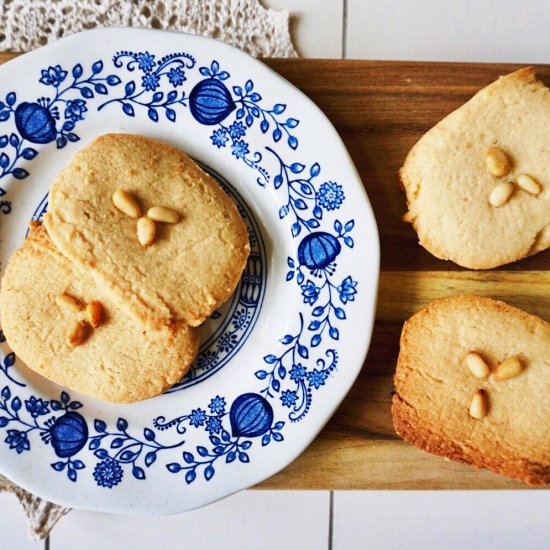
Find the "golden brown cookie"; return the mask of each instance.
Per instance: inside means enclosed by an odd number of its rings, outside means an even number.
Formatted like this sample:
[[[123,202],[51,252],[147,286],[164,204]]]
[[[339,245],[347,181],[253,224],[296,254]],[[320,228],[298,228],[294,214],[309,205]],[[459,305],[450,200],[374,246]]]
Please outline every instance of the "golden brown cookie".
[[[505,76],[483,89],[464,105],[446,117],[420,139],[410,152],[400,172],[400,178],[406,193],[409,210],[404,219],[412,223],[419,236],[420,244],[436,257],[451,260],[459,265],[474,269],[487,269],[518,260],[546,249],[550,246],[550,99],[550,90],[537,80],[531,67]]]
[[[75,155],[71,163],[59,174],[50,191],[48,212],[44,222],[52,241],[71,260],[90,272],[107,293],[123,308],[147,327],[157,329],[170,323],[183,321],[196,327],[231,295],[239,280],[249,253],[247,230],[235,205],[216,182],[182,152],[166,144],[140,136],[123,134],[108,134],[100,137]],[[168,208],[177,220],[173,223],[149,220],[146,214],[158,220],[159,212],[149,210],[159,206]]]
[[[478,296],[457,296],[434,301],[406,322],[401,337],[401,345],[395,377],[395,392],[391,409],[396,432],[410,443],[426,451],[479,468],[485,468],[532,485],[550,484],[550,323],[501,302]],[[467,356],[472,353],[478,354],[472,359]]]
[[[2,329],[11,348],[27,366],[50,380],[79,392],[107,401],[127,403],[145,399],[159,394],[176,382],[187,372],[198,348],[198,331],[183,324],[158,331],[146,330],[120,310],[111,297],[97,286],[92,278],[64,256],[54,247],[43,226],[34,226],[24,244],[11,256],[2,281],[0,294]],[[82,306],[94,302],[87,310]]]

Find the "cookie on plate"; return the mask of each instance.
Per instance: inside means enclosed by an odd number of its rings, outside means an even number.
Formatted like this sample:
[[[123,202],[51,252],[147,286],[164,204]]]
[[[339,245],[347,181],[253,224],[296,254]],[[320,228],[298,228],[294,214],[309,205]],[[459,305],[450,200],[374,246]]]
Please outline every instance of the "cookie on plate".
[[[550,90],[537,80],[533,68],[526,68],[502,77],[482,90],[463,106],[446,117],[420,139],[409,153],[399,175],[407,197],[408,212],[403,219],[412,223],[419,236],[420,244],[436,257],[450,260],[462,266],[474,269],[486,269],[512,262],[544,250],[550,246],[550,102]]]
[[[235,205],[218,184],[184,153],[169,145],[140,136],[125,134],[109,134],[100,137],[75,155],[69,166],[62,171],[52,185],[47,213],[44,222],[52,241],[67,257],[88,271],[117,303],[145,326],[154,329],[181,321],[196,327],[231,295],[239,281],[249,253],[248,233]]]
[[[478,296],[457,296],[434,301],[406,322],[401,337],[401,347],[394,380],[395,386],[392,409],[395,431],[410,443],[426,451],[479,468],[485,468],[532,485],[550,484],[550,323],[501,302]]]
[[[34,225],[23,245],[11,256],[2,281],[0,294],[1,306],[1,324],[8,343],[17,356],[30,368],[50,380],[79,392],[107,401],[126,403],[146,399],[159,394],[179,380],[187,372],[198,349],[198,331],[183,324],[159,331],[146,330],[120,310],[110,296],[97,286],[92,278],[65,257],[54,247],[43,226]],[[84,304],[96,303],[86,309]]]

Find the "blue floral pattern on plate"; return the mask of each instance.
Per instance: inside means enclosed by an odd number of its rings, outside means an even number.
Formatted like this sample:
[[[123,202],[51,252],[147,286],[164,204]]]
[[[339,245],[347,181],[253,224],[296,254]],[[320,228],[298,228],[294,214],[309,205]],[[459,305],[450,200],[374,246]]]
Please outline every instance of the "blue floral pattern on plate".
[[[101,491],[117,489],[129,479],[145,481],[153,468],[190,485],[228,475],[233,464],[249,465],[256,459],[257,449],[284,442],[291,425],[304,420],[315,403],[315,395],[328,386],[339,364],[340,331],[348,318],[346,311],[362,290],[356,274],[343,271],[337,263],[355,247],[355,220],[343,216],[347,195],[346,184],[323,172],[321,160],[310,162],[300,159],[300,119],[284,101],[268,101],[266,92],[251,77],[237,82],[218,59],[201,60],[198,52],[144,50],[115,51],[112,57],[66,66],[62,62],[43,67],[35,77],[44,90],[42,97],[23,97],[20,91],[8,90],[0,104],[0,210],[6,216],[12,212],[12,187],[2,183],[29,177],[34,168],[33,162],[50,142],[59,150],[80,139],[78,127],[89,118],[115,110],[131,119],[143,112],[151,125],[184,123],[210,129],[204,145],[251,170],[255,184],[270,191],[277,200],[275,213],[293,245],[294,254],[287,257],[283,285],[296,289],[303,303],[296,318],[290,321],[288,333],[276,335],[268,353],[257,359],[263,366],[253,371],[254,389],[231,397],[220,392],[201,403],[190,403],[180,415],[157,415],[144,426],[120,415],[116,423],[86,414],[86,400],[75,401],[63,390],[57,400],[38,395],[18,396],[18,389],[25,387],[13,352],[7,352],[0,363],[5,385],[0,393],[0,431],[4,444],[15,454],[29,453],[41,442],[51,450],[41,454],[55,471],[73,484],[85,476]],[[213,315],[213,326],[189,375],[167,392],[171,394],[202,382],[236,357],[253,329],[261,309],[267,282],[267,258],[263,234],[250,208],[235,189],[205,165],[236,202],[249,230],[252,253],[241,282],[229,305]],[[38,220],[47,208],[47,195],[37,207],[34,216]]]

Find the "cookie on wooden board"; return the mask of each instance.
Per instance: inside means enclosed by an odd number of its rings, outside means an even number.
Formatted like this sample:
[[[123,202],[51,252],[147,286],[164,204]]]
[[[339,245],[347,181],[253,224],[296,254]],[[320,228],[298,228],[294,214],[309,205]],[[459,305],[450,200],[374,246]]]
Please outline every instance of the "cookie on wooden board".
[[[393,421],[396,432],[410,443],[426,451],[479,468],[485,468],[532,485],[550,484],[550,338],[550,323],[504,303],[479,296],[465,295],[436,300],[417,313],[405,323],[401,337],[399,358],[394,379],[395,389],[392,406]]]
[[[34,225],[24,243],[10,258],[0,287],[1,324],[8,343],[16,354],[28,367],[54,382],[84,394],[107,401],[125,403],[146,399],[159,394],[182,378],[188,370],[198,350],[198,331],[182,323],[159,331],[144,329],[117,306],[110,296],[98,287],[92,278],[64,256],[54,247],[43,226]],[[83,305],[96,301],[95,308],[82,309]],[[85,321],[91,318],[95,328]]]
[[[149,328],[158,329],[170,323],[183,321],[196,327],[232,294],[239,280],[250,252],[246,227],[235,205],[218,184],[184,153],[169,145],[145,137],[126,134],[108,134],[100,137],[76,154],[69,166],[62,171],[52,185],[47,213],[43,221],[54,244],[69,258],[88,271],[117,304]],[[164,207],[164,217],[157,207]]]
[[[503,77],[480,91],[468,102],[445,118],[423,136],[410,151],[399,174],[407,197],[408,211],[404,219],[412,224],[419,237],[420,244],[435,256],[472,269],[488,269],[518,260],[546,249],[550,246],[550,109],[550,90],[537,80],[533,68],[525,68]]]

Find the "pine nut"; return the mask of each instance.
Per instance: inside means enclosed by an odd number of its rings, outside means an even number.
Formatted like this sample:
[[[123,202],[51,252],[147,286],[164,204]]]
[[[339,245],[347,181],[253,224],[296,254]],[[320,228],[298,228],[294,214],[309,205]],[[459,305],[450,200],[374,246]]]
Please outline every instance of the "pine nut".
[[[499,207],[506,203],[514,192],[514,185],[509,182],[505,182],[497,185],[492,191],[489,197],[489,203],[494,207]]]
[[[501,177],[506,175],[510,172],[511,168],[511,164],[509,159],[507,155],[500,149],[495,147],[491,147],[487,152],[486,157],[486,165],[488,170],[493,176],[497,177]]]
[[[480,419],[484,418],[487,414],[489,409],[488,396],[485,391],[480,389],[474,395],[471,402],[469,410],[470,416],[475,419]]]
[[[519,174],[516,181],[519,188],[533,195],[538,195],[541,191],[541,186],[535,179],[530,176],[526,174]]]
[[[494,377],[495,381],[501,381],[509,379],[518,376],[523,370],[523,366],[517,357],[512,357],[506,359],[498,365],[494,372]]]
[[[466,357],[466,364],[470,370],[476,377],[481,379],[486,378],[489,374],[490,370],[488,365],[480,355],[475,352],[470,352]]]
[[[135,219],[141,217],[141,208],[136,199],[129,193],[119,188],[112,196],[112,200],[115,207],[128,216]]]
[[[55,298],[56,304],[65,309],[77,312],[84,310],[84,305],[81,301],[74,297],[68,294],[64,293],[59,295]]]
[[[145,247],[151,245],[154,240],[156,231],[156,226],[155,222],[151,219],[146,217],[140,217],[137,222],[137,237],[140,244]]]
[[[67,345],[72,348],[74,348],[82,344],[89,334],[90,326],[87,321],[81,320],[74,324],[67,334]]]
[[[164,223],[175,224],[179,221],[180,217],[179,213],[169,208],[161,206],[155,206],[150,208],[147,213],[147,217],[155,221]]]
[[[102,304],[98,301],[93,301],[88,303],[86,307],[86,316],[90,325],[95,329],[99,327],[101,323],[103,316],[103,308]]]

